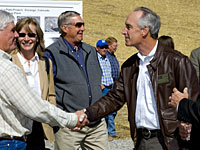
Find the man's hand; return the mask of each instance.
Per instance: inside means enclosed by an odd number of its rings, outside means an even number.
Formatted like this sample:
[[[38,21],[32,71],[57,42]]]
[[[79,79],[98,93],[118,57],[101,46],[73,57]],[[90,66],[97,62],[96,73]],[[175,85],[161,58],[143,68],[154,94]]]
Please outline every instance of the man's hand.
[[[105,87],[105,85],[101,84],[101,89],[102,91]]]
[[[76,131],[79,130],[90,122],[88,121],[87,116],[85,113],[86,110],[84,109],[82,110],[76,111],[75,114],[76,114],[78,118],[77,122],[76,127],[71,130],[74,130]]]
[[[188,89],[186,88],[184,88],[183,93],[182,93],[175,88],[174,87],[172,95],[169,97],[170,102],[168,102],[168,104],[176,108],[180,101],[184,98],[188,98]]]
[[[179,133],[181,137],[182,141],[183,140],[189,141],[190,140],[190,136],[191,132],[192,124],[188,123],[184,123],[182,121],[179,125]]]

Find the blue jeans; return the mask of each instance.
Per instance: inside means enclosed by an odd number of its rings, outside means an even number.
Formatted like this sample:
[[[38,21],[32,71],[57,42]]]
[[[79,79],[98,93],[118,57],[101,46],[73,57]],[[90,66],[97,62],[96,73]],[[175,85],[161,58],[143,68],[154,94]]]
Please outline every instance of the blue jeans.
[[[0,150],[26,150],[26,143],[24,141],[16,140],[12,139],[14,140],[0,140]]]
[[[117,134],[116,133],[114,120],[117,113],[118,112],[113,112],[113,113],[105,117],[106,122],[107,124],[108,136],[116,136]],[[110,89],[106,88],[104,88],[102,92],[102,96],[104,96],[108,93]]]

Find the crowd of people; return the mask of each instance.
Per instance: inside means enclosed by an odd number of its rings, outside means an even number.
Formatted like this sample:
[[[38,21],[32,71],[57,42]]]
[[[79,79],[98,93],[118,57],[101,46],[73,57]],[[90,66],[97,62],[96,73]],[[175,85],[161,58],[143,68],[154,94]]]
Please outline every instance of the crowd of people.
[[[168,36],[162,36],[158,37],[161,24],[160,17],[153,11],[145,7],[138,7],[126,17],[125,24],[122,34],[125,38],[125,45],[136,48],[138,52],[134,54],[123,63],[120,71],[120,66],[115,54],[117,47],[117,40],[114,36],[106,39],[97,40],[96,47],[83,42],[84,22],[79,13],[74,11],[66,11],[60,14],[58,18],[58,27],[60,35],[59,39],[45,48],[44,41],[44,36],[39,24],[34,18],[28,17],[23,18],[15,24],[13,15],[8,12],[0,10],[0,102],[0,150],[76,150],[80,149],[85,150],[109,150],[108,142],[118,137],[115,127],[114,120],[118,110],[126,103],[128,110],[128,120],[130,124],[130,131],[133,142],[134,140],[136,150],[162,150],[195,149],[198,143],[199,125],[200,116],[199,109],[200,105],[198,99],[200,95],[199,90],[199,49],[192,51],[190,59],[181,53],[175,50],[172,37]]]

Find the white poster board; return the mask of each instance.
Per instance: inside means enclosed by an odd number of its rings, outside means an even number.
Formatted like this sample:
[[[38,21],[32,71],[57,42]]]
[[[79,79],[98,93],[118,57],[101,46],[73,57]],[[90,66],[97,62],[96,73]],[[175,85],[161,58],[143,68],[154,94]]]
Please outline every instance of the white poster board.
[[[26,17],[34,17],[39,23],[44,33],[45,45],[46,47],[58,38],[60,34],[59,35],[57,23],[57,19],[60,14],[65,11],[75,11],[81,14],[82,17],[82,1],[43,1],[39,0],[35,1],[27,0],[1,0],[0,3],[0,9],[12,13],[15,18],[15,23],[20,19]]]

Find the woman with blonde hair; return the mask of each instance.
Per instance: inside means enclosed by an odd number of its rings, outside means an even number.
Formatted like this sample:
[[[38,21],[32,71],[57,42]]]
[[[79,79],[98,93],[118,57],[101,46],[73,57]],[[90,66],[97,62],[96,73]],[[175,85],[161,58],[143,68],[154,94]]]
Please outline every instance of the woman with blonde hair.
[[[52,62],[48,59],[43,58],[43,53],[45,49],[43,35],[43,33],[38,22],[33,18],[27,17],[18,21],[16,25],[16,30],[19,35],[17,42],[17,48],[12,54],[12,61],[20,67],[23,71],[26,76],[28,82],[30,86],[34,90],[43,98],[41,99],[47,100],[52,104],[56,105],[55,92],[54,86],[52,66]],[[32,133],[28,135],[27,140],[27,150],[45,150],[45,145],[50,147],[48,148],[53,150],[54,140],[55,140],[53,130],[51,127],[46,124],[42,124],[33,120]]]

